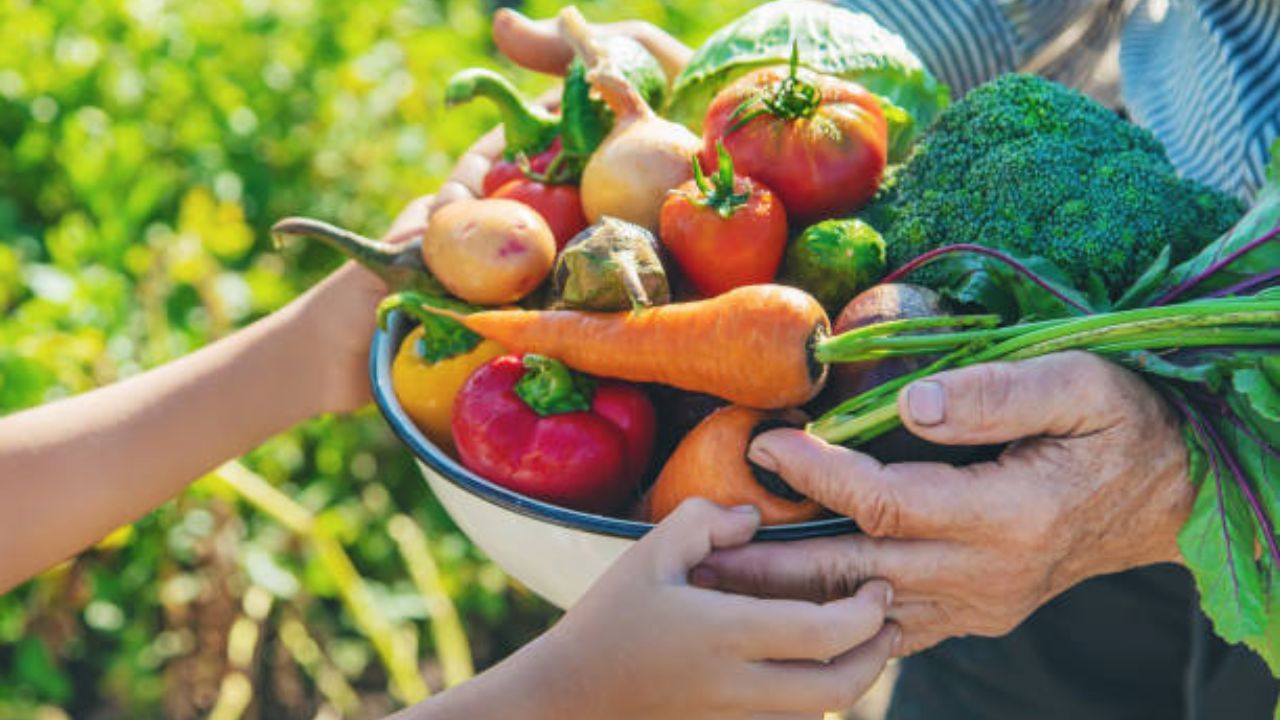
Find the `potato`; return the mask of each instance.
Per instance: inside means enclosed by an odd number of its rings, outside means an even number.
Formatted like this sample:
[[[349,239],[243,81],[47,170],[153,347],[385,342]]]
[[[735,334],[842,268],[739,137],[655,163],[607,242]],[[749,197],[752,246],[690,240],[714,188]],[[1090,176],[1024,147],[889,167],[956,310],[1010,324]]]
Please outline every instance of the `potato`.
[[[548,275],[554,262],[556,249],[553,233],[543,218],[535,210],[522,203],[504,199],[456,200],[432,214],[422,245],[423,258],[428,268],[452,294],[468,302],[483,305],[497,305],[517,301],[536,289]]]

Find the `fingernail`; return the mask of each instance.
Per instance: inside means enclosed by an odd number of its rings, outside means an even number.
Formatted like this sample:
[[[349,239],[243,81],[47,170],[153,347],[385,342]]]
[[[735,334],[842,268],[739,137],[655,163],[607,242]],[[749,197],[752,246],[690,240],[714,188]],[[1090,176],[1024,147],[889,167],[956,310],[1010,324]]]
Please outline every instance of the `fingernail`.
[[[895,623],[889,626],[891,655],[896,656],[900,656],[903,648],[903,633],[900,626]]]
[[[758,509],[753,505],[746,504],[735,506],[730,508],[730,511],[736,513],[753,515],[758,513]]]
[[[762,441],[758,440],[751,443],[748,449],[747,458],[753,463],[763,469],[774,472],[778,472],[778,464],[772,454],[766,449],[761,447]]]
[[[885,607],[887,608],[891,607],[893,602],[894,594],[894,590],[892,586],[886,583],[885,600],[884,599]]]
[[[945,398],[943,389],[939,383],[925,380],[912,383],[907,389],[907,407],[912,421],[919,425],[926,426],[933,426],[943,422],[945,415]]]
[[[713,569],[703,566],[697,566],[690,571],[689,578],[690,584],[696,587],[707,589],[716,589],[718,582],[718,575]]]

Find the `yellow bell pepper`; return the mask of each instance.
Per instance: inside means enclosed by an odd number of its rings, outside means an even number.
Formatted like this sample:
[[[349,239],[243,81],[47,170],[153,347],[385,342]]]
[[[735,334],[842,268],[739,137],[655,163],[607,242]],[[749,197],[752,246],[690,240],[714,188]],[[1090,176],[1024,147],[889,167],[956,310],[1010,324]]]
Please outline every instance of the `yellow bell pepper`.
[[[392,366],[392,383],[396,395],[408,415],[429,439],[450,453],[454,450],[451,431],[454,400],[464,383],[477,368],[490,360],[505,354],[504,348],[493,341],[483,340],[470,351],[431,363],[421,355],[420,343],[424,342],[424,328],[418,327],[405,337]]]
[[[452,455],[454,449],[451,428],[455,398],[471,374],[484,363],[507,353],[502,346],[472,333],[456,321],[431,312],[430,307],[444,308],[458,312],[469,312],[475,309],[455,300],[431,296],[412,291],[404,291],[387,297],[378,307],[378,323],[385,328],[387,315],[393,310],[401,310],[422,323],[405,337],[392,364],[392,384],[397,398],[409,416],[427,438]]]

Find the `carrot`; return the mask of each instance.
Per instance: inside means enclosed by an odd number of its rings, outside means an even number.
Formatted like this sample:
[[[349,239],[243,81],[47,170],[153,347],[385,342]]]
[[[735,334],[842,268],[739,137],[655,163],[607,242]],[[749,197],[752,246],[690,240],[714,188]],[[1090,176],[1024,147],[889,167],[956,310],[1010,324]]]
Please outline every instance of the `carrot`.
[[[748,445],[757,433],[783,426],[795,426],[780,413],[767,412],[736,406],[729,406],[717,410],[706,418],[686,436],[666,463],[646,499],[648,521],[659,522],[688,497],[702,497],[726,506],[753,505],[760,511],[762,523],[768,525],[801,522],[816,518],[822,510],[817,504],[796,493],[777,476],[756,471],[746,458]]]
[[[711,299],[614,313],[593,313],[574,311],[483,311],[468,315],[449,314],[474,332],[519,353],[534,353],[553,357],[584,373],[637,382],[653,382],[714,395],[744,406],[767,409],[793,407],[806,403],[821,390],[828,368],[813,358],[813,346],[830,332],[830,323],[821,305],[804,291],[780,285],[756,285],[737,288]]]

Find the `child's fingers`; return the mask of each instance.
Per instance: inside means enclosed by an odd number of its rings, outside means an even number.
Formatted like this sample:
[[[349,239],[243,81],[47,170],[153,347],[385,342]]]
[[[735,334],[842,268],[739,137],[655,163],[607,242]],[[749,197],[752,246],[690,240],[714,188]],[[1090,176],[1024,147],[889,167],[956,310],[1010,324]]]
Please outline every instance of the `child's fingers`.
[[[429,208],[432,214],[450,203],[465,199],[473,199],[483,197],[483,179],[502,152],[505,144],[502,128],[499,125],[472,144],[458,161],[450,175],[437,191]]]
[[[758,687],[762,690],[748,700],[747,706],[773,712],[815,712],[845,710],[855,704],[875,682],[891,656],[891,650],[899,630],[895,624],[887,624],[868,642],[838,657],[829,663],[795,661],[769,662],[757,665],[757,682],[751,683],[751,687]]]
[[[425,228],[426,219],[435,200],[434,195],[424,195],[416,198],[404,207],[385,234],[384,241],[396,244],[406,241],[415,234],[420,234]]]
[[[661,578],[673,582],[684,582],[690,569],[704,559],[713,549],[733,547],[748,542],[759,526],[760,517],[756,508],[748,506],[726,509],[702,498],[692,498],[684,502],[640,543],[653,553],[655,569]]]
[[[725,595],[724,600],[730,604],[729,616],[733,625],[741,631],[740,646],[746,659],[761,660],[826,660],[839,656],[873,638],[883,627],[892,594],[889,584],[881,580],[872,580],[862,585],[853,596],[822,604],[789,600],[769,600]]]

